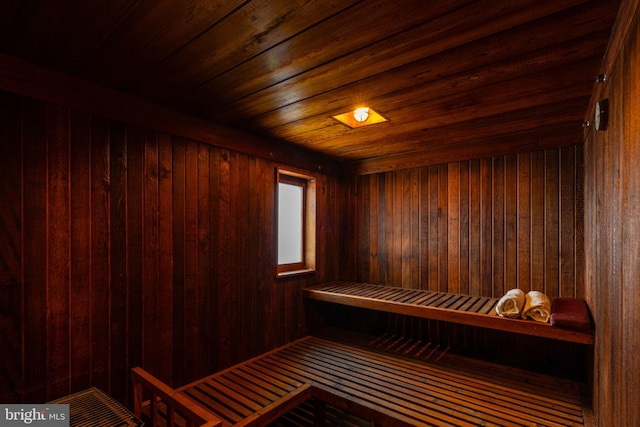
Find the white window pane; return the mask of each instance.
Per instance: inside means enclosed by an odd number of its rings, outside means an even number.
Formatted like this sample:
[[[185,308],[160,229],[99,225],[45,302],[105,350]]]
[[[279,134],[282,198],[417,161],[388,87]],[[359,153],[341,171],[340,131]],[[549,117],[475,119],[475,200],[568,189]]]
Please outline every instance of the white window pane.
[[[283,183],[279,183],[278,227],[278,264],[288,264],[302,262],[302,250],[303,236],[302,232],[303,222],[303,187]]]

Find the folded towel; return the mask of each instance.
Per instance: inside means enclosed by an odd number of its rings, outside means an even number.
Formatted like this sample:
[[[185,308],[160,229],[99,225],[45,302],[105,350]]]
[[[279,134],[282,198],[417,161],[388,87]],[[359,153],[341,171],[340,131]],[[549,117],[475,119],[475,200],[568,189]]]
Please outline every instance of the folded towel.
[[[523,291],[519,289],[511,289],[501,298],[496,306],[496,312],[499,316],[513,318],[520,318],[525,302],[525,295]]]
[[[530,318],[539,322],[546,323],[549,321],[551,309],[551,304],[549,298],[541,292],[537,291],[531,291],[526,294],[525,303],[522,313],[522,319]]]

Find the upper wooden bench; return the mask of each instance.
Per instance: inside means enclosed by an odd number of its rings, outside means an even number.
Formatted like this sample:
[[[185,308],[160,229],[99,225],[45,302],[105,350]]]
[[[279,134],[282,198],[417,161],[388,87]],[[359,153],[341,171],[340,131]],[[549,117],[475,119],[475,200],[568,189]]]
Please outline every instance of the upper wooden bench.
[[[526,320],[504,318],[497,315],[495,309],[499,299],[456,294],[349,282],[339,281],[303,289],[303,294],[310,299],[344,305],[455,323],[485,328],[591,345],[595,342],[593,332],[554,327],[549,324]]]
[[[512,426],[582,426],[585,421],[581,399],[581,386],[574,382],[448,354],[435,361],[413,358],[361,345],[315,337],[308,337],[175,390],[167,386],[138,367],[134,371],[135,411],[140,417],[143,412],[142,389],[156,393],[150,404],[155,406],[156,415],[152,417],[151,426],[186,425],[185,419],[195,420],[192,425],[223,426],[264,426],[309,396],[383,425],[404,426],[468,426],[489,425]],[[197,414],[174,417],[167,424],[168,414],[181,411],[169,408],[177,402],[180,410],[191,407]],[[322,420],[316,418],[317,425],[323,425]]]

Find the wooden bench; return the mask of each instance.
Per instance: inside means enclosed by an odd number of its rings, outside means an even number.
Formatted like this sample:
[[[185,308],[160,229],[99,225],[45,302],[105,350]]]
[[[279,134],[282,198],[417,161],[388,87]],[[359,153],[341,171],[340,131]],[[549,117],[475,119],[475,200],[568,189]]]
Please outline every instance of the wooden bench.
[[[138,416],[143,414],[142,389],[151,386],[159,401],[170,407],[170,400],[179,397],[182,407],[201,406],[198,410],[202,425],[249,425],[264,426],[310,396],[383,425],[404,426],[434,425],[439,426],[515,425],[556,426],[584,426],[579,384],[565,380],[451,355],[446,355],[437,361],[421,360],[363,346],[315,337],[308,337],[266,354],[175,390],[156,380],[139,380],[140,369],[133,370],[136,387],[135,411]],[[151,426],[167,425],[163,417],[156,416]],[[316,424],[323,425],[322,420],[316,417]]]
[[[567,329],[529,320],[511,319],[498,316],[494,310],[499,299],[440,292],[436,292],[340,281],[320,285],[303,289],[303,293],[308,299],[387,312],[456,323],[485,328],[554,339],[582,344],[593,345],[594,339],[593,331]]]

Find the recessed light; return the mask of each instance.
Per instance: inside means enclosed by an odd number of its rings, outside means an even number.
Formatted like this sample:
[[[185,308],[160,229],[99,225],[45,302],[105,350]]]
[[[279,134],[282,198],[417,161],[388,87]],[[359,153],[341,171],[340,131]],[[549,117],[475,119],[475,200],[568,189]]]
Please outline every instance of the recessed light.
[[[360,107],[352,111],[331,117],[343,124],[351,128],[355,128],[389,121],[388,119],[376,111],[369,107]]]

